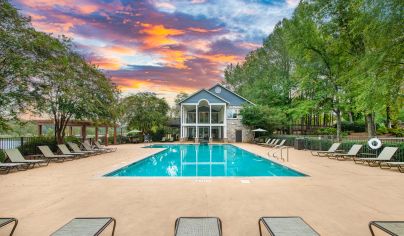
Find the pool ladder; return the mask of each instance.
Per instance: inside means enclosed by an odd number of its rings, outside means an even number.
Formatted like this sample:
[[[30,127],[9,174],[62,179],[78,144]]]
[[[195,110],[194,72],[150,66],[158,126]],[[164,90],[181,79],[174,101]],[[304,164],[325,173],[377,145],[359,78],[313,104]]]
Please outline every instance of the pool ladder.
[[[289,161],[289,147],[287,146],[283,146],[285,147],[273,148],[268,151],[268,157],[272,157],[278,159],[280,159],[284,161]]]

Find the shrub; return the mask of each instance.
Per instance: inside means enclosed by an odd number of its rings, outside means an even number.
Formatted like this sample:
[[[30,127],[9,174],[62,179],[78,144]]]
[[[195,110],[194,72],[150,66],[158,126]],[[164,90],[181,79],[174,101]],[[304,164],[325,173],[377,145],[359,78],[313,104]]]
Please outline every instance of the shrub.
[[[337,129],[336,128],[328,127],[326,128],[320,128],[316,130],[315,134],[318,135],[335,135],[337,133]]]
[[[397,137],[404,137],[404,129],[402,128],[391,128],[393,129],[388,129],[388,132],[396,136]]]
[[[354,123],[346,122],[348,121],[343,121],[341,124],[341,130],[343,131],[360,132],[365,132],[366,130],[366,125],[364,121],[355,121]]]
[[[57,149],[57,143],[54,137],[47,137],[43,136],[45,137],[33,137],[27,140],[23,145],[18,148],[23,155],[31,155],[40,153],[38,148],[36,147],[44,145],[49,146],[52,151],[56,151]]]

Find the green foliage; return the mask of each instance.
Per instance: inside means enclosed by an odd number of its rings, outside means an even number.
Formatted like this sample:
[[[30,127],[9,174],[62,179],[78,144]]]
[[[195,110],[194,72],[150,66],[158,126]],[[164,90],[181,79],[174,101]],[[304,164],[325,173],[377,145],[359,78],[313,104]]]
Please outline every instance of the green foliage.
[[[365,132],[365,123],[360,121],[355,121],[354,123],[346,122],[348,121],[343,121],[342,124],[342,131],[362,132]]]
[[[180,116],[180,107],[179,103],[183,100],[189,97],[189,95],[188,94],[184,92],[181,92],[177,94],[175,99],[174,101],[174,105],[170,110],[170,117],[175,118],[181,117]]]
[[[40,153],[38,148],[36,147],[44,145],[49,146],[51,150],[55,152],[57,149],[57,143],[54,137],[32,137],[34,138],[30,138],[27,142],[23,143],[23,145],[18,148],[23,155],[27,155],[38,154]]]
[[[166,99],[159,98],[153,93],[144,92],[129,96],[123,99],[122,104],[124,108],[125,113],[124,118],[130,129],[137,129],[141,130],[143,134],[151,133],[158,128],[165,125],[168,117],[167,116],[169,110],[169,106],[165,100]]]
[[[36,31],[31,25],[29,18],[20,15],[14,7],[6,0],[0,0],[0,107],[0,129],[8,129],[6,121],[17,118],[17,114],[27,108],[31,108],[33,112],[49,115],[55,122],[55,135],[58,142],[63,142],[64,133],[67,122],[71,119],[87,119],[99,121],[115,121],[118,112],[112,104],[116,103],[119,97],[119,92],[109,79],[96,67],[86,62],[82,56],[76,53],[70,39],[65,37],[55,38],[51,35]]]
[[[274,109],[279,109],[283,115],[279,123],[285,126],[312,114],[336,114],[336,125],[338,137],[342,135],[342,131],[363,132],[364,125],[347,125],[343,123],[342,113],[352,122],[356,123],[360,119],[367,117],[368,127],[375,127],[376,117],[382,117],[386,124],[398,125],[403,113],[403,95],[404,81],[402,61],[404,37],[404,28],[402,27],[403,7],[402,1],[394,0],[379,1],[343,0],[331,1],[316,0],[312,1],[301,1],[290,19],[283,20],[277,24],[274,30],[265,40],[262,47],[249,53],[242,64],[230,65],[225,69],[225,82],[243,96],[260,105],[266,105]],[[368,128],[369,136],[374,135],[373,130]]]
[[[280,122],[282,114],[280,111],[276,111],[273,109],[271,109],[267,106],[259,105],[255,105],[257,106],[247,106],[243,107],[240,111],[240,115],[242,116],[242,120],[241,120],[243,124],[252,128],[261,128],[265,129],[270,132],[274,131],[274,126],[279,122]]]
[[[316,129],[316,134],[319,135],[336,135],[337,131],[336,128],[328,127],[326,128],[321,128],[317,130]]]

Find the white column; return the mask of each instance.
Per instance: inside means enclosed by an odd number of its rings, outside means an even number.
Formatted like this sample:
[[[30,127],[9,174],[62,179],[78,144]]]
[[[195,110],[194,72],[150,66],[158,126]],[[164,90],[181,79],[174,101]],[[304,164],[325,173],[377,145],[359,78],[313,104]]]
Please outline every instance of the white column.
[[[198,122],[199,124],[198,118],[199,120],[198,113],[198,105],[196,105],[196,123],[195,138],[198,139],[199,139],[199,129]]]
[[[223,120],[224,124],[223,129],[223,137],[226,141],[227,137],[227,109],[225,104],[224,106],[224,116]]]
[[[212,113],[211,106],[209,103],[209,122],[211,125],[211,117]]]
[[[184,124],[183,117],[183,104],[181,104],[180,109],[180,138],[181,142],[184,137],[183,132],[183,122]]]

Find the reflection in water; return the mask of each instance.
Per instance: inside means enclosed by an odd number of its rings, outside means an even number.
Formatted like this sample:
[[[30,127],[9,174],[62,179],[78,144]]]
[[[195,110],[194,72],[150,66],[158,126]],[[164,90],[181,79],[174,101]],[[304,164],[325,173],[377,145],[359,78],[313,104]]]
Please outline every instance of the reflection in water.
[[[232,145],[153,145],[152,148],[167,148],[165,150],[140,161],[108,174],[108,176],[304,176],[304,175],[291,169],[262,158]]]

